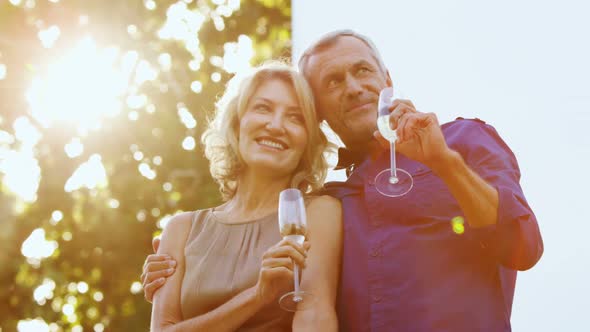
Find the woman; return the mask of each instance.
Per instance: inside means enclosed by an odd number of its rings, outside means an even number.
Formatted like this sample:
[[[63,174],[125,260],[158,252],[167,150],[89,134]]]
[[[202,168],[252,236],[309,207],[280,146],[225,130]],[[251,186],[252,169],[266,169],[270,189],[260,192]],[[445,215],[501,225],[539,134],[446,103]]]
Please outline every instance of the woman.
[[[257,331],[337,329],[335,306],[341,249],[341,211],[339,201],[327,196],[307,198],[308,242],[303,246],[281,239],[278,226],[277,211],[279,192],[292,186],[308,194],[320,188],[325,177],[326,164],[323,154],[328,142],[318,126],[311,91],[303,77],[286,64],[273,63],[261,66],[245,77],[233,79],[217,105],[217,114],[202,138],[211,173],[219,184],[225,203],[218,207],[176,215],[165,227],[157,254],[168,254],[177,262],[176,271],[154,295],[151,324],[153,331],[215,330],[253,330]],[[301,288],[314,294],[316,300],[312,309],[289,314],[278,306],[278,298],[293,288],[293,261],[304,267],[301,278]]]

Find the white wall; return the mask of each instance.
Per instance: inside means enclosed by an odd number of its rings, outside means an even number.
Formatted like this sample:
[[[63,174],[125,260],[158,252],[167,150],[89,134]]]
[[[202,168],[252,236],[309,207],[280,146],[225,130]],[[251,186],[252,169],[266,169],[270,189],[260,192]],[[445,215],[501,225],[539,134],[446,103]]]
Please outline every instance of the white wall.
[[[394,81],[421,111],[437,113],[442,124],[459,116],[480,118],[494,126],[516,154],[522,170],[522,185],[528,200],[538,218],[545,244],[545,253],[540,262],[530,271],[519,273],[512,319],[513,331],[590,331],[590,218],[583,204],[590,204],[590,141],[590,12],[590,2],[579,0],[543,1],[430,1],[329,0],[325,1],[293,0],[293,34],[295,59],[314,40],[324,33],[334,29],[352,28],[371,37],[380,49]],[[341,174],[331,174],[332,178],[340,178]]]

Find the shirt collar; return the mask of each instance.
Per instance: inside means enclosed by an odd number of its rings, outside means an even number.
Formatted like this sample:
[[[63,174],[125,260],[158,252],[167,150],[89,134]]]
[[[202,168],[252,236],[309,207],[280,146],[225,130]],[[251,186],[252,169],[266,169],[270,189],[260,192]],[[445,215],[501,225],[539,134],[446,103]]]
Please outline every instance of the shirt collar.
[[[338,149],[338,162],[334,169],[337,170],[346,169],[347,177],[351,173],[353,168],[359,165],[365,159],[367,155],[367,151],[353,151],[343,147]]]

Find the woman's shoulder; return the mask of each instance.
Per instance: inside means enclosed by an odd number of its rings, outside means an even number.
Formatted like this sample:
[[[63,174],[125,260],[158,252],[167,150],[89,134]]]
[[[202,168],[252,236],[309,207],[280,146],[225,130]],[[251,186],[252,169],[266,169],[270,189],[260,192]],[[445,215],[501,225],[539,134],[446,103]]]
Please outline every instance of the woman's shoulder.
[[[310,197],[310,201],[307,205],[308,216],[310,220],[322,221],[314,224],[322,225],[329,227],[333,227],[334,223],[339,224],[342,222],[342,215],[341,204],[340,200],[328,195],[319,195]]]
[[[177,214],[176,214],[169,219],[166,223],[164,227],[164,233],[172,234],[183,233],[188,229],[189,229],[195,212],[182,212]]]
[[[328,208],[340,208],[341,204],[340,200],[329,195],[308,195],[307,198],[307,204],[308,208],[316,209],[317,208],[321,209]]]
[[[169,245],[175,243],[179,245],[186,243],[188,237],[191,232],[194,232],[194,225],[199,223],[199,220],[201,220],[209,213],[211,209],[203,209],[205,210],[200,210],[177,213],[168,220],[163,228],[162,239],[162,243],[165,243]],[[184,242],[179,240],[184,239]]]
[[[210,213],[211,209],[205,209],[201,210],[191,211],[177,213],[168,220],[164,228],[165,231],[175,233],[180,232],[184,232],[190,229],[193,223],[197,220],[201,219],[209,213]]]

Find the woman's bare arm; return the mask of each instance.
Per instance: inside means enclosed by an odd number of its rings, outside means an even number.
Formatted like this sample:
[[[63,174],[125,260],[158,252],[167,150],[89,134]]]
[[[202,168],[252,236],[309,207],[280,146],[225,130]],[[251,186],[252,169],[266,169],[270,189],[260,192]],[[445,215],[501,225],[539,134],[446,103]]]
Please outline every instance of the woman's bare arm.
[[[309,233],[308,237],[311,245],[306,262],[307,266],[302,272],[301,290],[311,291],[315,299],[314,307],[309,310],[295,312],[293,324],[293,331],[337,331],[338,327],[337,317],[335,308],[339,278],[341,259],[343,230],[341,205],[340,201],[329,196],[321,196],[310,201],[307,211]]]
[[[255,287],[247,289],[217,308],[205,314],[183,321],[181,310],[181,287],[185,269],[184,251],[186,240],[190,230],[192,214],[186,213],[175,217],[169,222],[164,231],[158,253],[172,256],[177,262],[177,270],[155,294],[152,308],[151,331],[187,331],[200,330],[231,331],[236,329],[249,319],[262,307],[263,303],[258,299]]]

